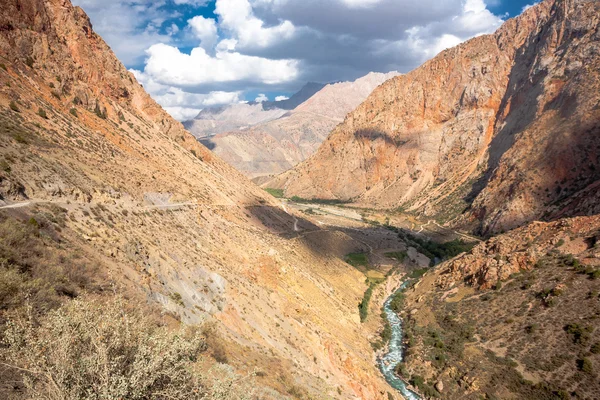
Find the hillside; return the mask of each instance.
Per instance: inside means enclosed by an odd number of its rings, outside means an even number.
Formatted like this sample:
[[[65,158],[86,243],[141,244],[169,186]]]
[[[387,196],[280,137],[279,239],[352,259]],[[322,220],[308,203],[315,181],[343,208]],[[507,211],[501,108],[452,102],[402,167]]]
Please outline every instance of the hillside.
[[[594,216],[570,218],[550,223],[537,222],[496,237],[478,245],[470,252],[440,265],[423,277],[419,283],[404,292],[402,315],[405,319],[406,362],[397,370],[405,379],[419,385],[421,390],[445,399],[477,399],[484,398],[519,399],[591,399],[600,397],[597,375],[600,362],[600,297],[600,217]]]
[[[483,234],[505,231],[535,219],[594,214],[598,212],[600,106],[600,70],[598,18],[600,2],[580,0],[547,0],[506,22],[495,34],[481,36],[443,52],[417,69],[388,81],[377,89],[332,132],[314,156],[264,186],[284,189],[286,196],[352,201],[361,206],[380,208],[400,208],[435,218],[441,222],[451,221]]]
[[[278,174],[293,167],[313,154],[334,127],[342,121],[346,115],[360,104],[377,86],[398,73],[392,72],[387,74],[371,73],[352,82],[343,82],[332,84],[326,86],[289,112],[269,121],[256,124],[248,129],[225,132],[200,141],[224,160],[249,177],[257,177]]]
[[[360,323],[357,306],[367,287],[364,274],[342,261],[329,242],[341,241],[349,248],[364,247],[347,235],[323,230],[318,244],[294,233],[295,219],[277,201],[211,153],[151,99],[93,29],[84,11],[65,0],[0,1],[0,188],[0,333],[12,332],[0,350],[2,361],[1,398],[25,398],[27,384],[43,394],[47,388],[89,391],[85,384],[111,384],[105,370],[123,364],[121,358],[80,380],[70,381],[45,364],[35,371],[37,363],[56,363],[76,377],[98,359],[81,359],[77,346],[91,345],[86,351],[101,351],[100,363],[114,351],[111,336],[121,334],[129,341],[141,335],[126,352],[128,356],[141,345],[141,358],[121,368],[145,367],[137,379],[157,373],[161,377],[143,389],[180,382],[176,398],[200,398],[204,391],[230,399],[253,395],[263,398],[385,398],[388,388],[373,363],[371,347]],[[188,324],[200,326],[186,343],[175,333],[146,341],[136,325],[130,326],[126,310],[133,310],[131,321],[139,321],[139,312],[162,322],[146,332]],[[159,374],[179,373],[178,364],[194,362],[194,371],[210,381],[190,389],[191,377],[183,373],[177,380]],[[132,387],[138,397],[126,393],[125,383],[137,382],[127,374],[113,398],[144,398],[141,387]],[[209,383],[219,372],[235,376],[224,383]],[[299,220],[300,230],[321,230],[307,221]],[[23,324],[4,325],[7,319],[21,321],[18,315],[28,315]],[[22,369],[6,369],[6,357]],[[188,348],[202,339],[208,347]],[[69,334],[83,335],[81,341],[73,341]]]

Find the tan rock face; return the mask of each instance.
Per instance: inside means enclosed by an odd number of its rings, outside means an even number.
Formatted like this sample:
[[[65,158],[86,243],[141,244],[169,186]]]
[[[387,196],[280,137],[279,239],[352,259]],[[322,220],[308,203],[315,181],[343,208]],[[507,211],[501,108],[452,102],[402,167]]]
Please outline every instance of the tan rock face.
[[[353,82],[344,82],[328,85],[292,110],[264,123],[255,124],[247,129],[231,131],[200,140],[227,162],[248,176],[253,177],[278,174],[289,169],[314,154],[332,129],[343,120],[346,115],[356,107],[380,84],[399,74],[392,72],[387,74],[379,73],[371,73]]]
[[[325,249],[315,250],[301,240],[286,239],[278,234],[293,232],[294,221],[275,200],[205,148],[166,113],[144,91],[99,36],[95,34],[85,13],[65,0],[0,1],[0,213],[22,218],[52,207],[64,215],[64,232],[70,232],[60,244],[78,257],[98,261],[98,266],[116,281],[192,324],[214,320],[231,365],[244,373],[256,368],[265,372],[262,383],[284,393],[293,386],[305,388],[311,396],[323,395],[344,398],[381,398],[388,388],[371,360],[372,350],[360,323],[356,306],[366,289],[363,275]]]
[[[509,20],[493,35],[482,36],[443,52],[414,71],[390,80],[378,88],[335,129],[313,157],[270,182],[267,186],[284,188],[287,196],[352,200],[361,205],[386,208],[401,207],[430,215],[445,213],[454,218],[467,209],[460,222],[485,232],[508,229],[544,215],[553,216],[597,212],[595,183],[599,178],[598,137],[600,132],[598,26],[599,3],[595,1],[571,1],[547,0],[515,19]]]

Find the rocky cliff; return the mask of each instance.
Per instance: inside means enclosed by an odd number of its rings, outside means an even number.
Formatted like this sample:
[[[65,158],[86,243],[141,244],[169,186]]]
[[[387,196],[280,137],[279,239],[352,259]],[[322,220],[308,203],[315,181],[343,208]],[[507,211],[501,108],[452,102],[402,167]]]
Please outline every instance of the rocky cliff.
[[[300,237],[292,239],[294,220],[275,200],[213,154],[167,114],[147,94],[94,31],[86,14],[67,0],[0,0],[0,217],[3,231],[13,236],[0,238],[1,276],[25,276],[39,264],[56,267],[65,282],[83,273],[83,265],[90,263],[101,273],[113,282],[95,289],[99,297],[121,292],[133,307],[140,297],[187,324],[214,324],[214,346],[208,348],[214,358],[240,373],[256,387],[270,387],[262,397],[317,396],[348,398],[382,398],[387,388],[372,362],[370,344],[361,330],[357,306],[366,288],[363,275],[323,247],[316,249]],[[31,248],[5,221],[32,232],[41,247]],[[49,288],[67,302],[78,293],[60,286]],[[42,246],[54,243],[62,253],[46,259]],[[36,265],[25,262],[20,270],[12,265],[22,259],[36,259]],[[319,229],[301,220],[300,227]],[[39,287],[51,272],[43,272]],[[7,288],[2,280],[2,300]],[[0,392],[8,387],[2,379]],[[2,308],[0,321],[6,321]]]
[[[335,126],[343,121],[344,117],[364,100],[381,83],[397,75],[394,71],[386,74],[380,73],[371,73],[352,82],[344,82],[329,84],[292,110],[275,119],[255,125],[248,129],[232,131],[201,140],[206,145],[224,160],[249,177],[254,177],[278,174],[291,168],[315,153],[319,146]]]
[[[378,88],[332,132],[313,157],[266,185],[285,189],[286,196],[351,200],[362,206],[385,208],[399,207],[446,221],[460,216],[459,223],[485,234],[509,229],[534,219],[598,213],[597,189],[599,174],[598,136],[600,132],[599,79],[599,2],[583,0],[546,0],[514,19],[508,20],[495,34],[478,37],[442,53],[410,73],[390,80]]]

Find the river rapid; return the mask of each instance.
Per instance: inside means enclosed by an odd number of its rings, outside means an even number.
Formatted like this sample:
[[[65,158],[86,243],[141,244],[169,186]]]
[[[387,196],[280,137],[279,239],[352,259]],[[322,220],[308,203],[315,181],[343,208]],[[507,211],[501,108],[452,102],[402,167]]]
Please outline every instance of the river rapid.
[[[383,309],[391,327],[391,338],[388,347],[388,352],[382,357],[378,361],[380,369],[389,384],[400,392],[407,400],[420,400],[420,397],[415,393],[407,388],[407,384],[401,379],[394,374],[395,367],[402,362],[404,350],[402,344],[403,335],[402,328],[402,320],[390,307],[393,298],[396,293],[406,288],[409,283],[408,279],[385,301]]]

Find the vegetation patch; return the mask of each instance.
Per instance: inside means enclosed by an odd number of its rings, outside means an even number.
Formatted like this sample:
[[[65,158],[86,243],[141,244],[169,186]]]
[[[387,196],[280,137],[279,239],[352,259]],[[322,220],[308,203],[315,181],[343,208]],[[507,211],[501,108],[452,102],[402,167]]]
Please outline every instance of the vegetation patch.
[[[284,190],[282,189],[268,188],[264,188],[265,191],[273,196],[273,197],[278,198],[283,198],[284,196]]]
[[[364,268],[368,268],[369,264],[368,259],[368,254],[366,253],[348,253],[345,258],[345,262],[357,268],[364,267]]]
[[[398,262],[402,262],[406,259],[407,255],[407,252],[405,251],[401,251],[397,252],[390,252],[384,253],[385,256],[389,258],[397,260]]]

